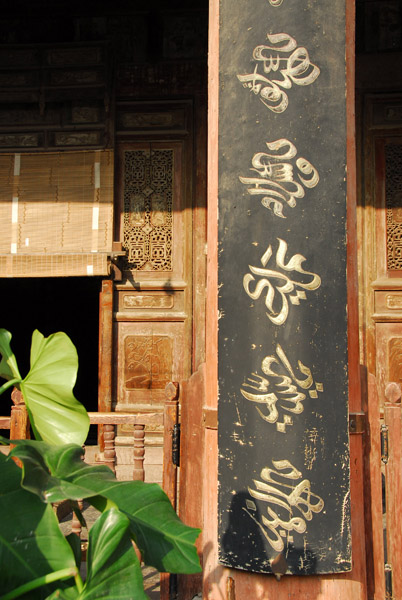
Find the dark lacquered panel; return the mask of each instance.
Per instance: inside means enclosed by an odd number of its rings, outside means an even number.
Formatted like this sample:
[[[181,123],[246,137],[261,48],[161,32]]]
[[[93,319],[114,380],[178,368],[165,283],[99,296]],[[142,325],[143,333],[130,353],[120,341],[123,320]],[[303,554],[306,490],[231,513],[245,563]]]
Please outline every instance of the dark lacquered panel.
[[[227,566],[260,572],[272,572],[273,561],[280,562],[292,574],[334,573],[351,570],[351,550],[349,503],[349,461],[347,415],[346,207],[345,26],[345,3],[339,0],[324,3],[317,0],[224,0],[220,1],[219,214],[219,533],[221,562]]]

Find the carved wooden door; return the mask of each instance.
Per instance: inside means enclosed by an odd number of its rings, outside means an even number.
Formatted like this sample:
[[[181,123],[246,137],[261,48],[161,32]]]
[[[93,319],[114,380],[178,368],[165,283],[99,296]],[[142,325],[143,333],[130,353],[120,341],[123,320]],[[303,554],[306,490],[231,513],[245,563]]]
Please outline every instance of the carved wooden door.
[[[400,359],[402,348],[402,99],[388,96],[369,98],[366,103],[366,115],[364,149],[364,179],[365,185],[362,212],[365,216],[361,220],[361,237],[364,251],[361,256],[363,294],[361,303],[362,319],[365,325],[364,348],[366,355],[363,360],[367,365],[369,371],[376,376],[380,398],[384,397],[385,386],[388,381],[402,382],[402,364]]]
[[[389,501],[395,492],[390,487],[387,467],[375,453],[375,446],[379,447],[380,433],[387,421],[386,393],[387,383],[392,381],[402,385],[402,154],[402,98],[395,95],[367,96],[364,107],[363,150],[363,186],[359,208],[360,272],[361,362],[368,374],[368,420],[370,424],[371,521],[367,526],[374,530],[373,540],[374,570],[373,581],[375,590],[384,597],[384,586],[388,597],[392,588],[395,598],[400,597],[397,591],[399,562],[393,553],[395,536],[399,530],[399,516]],[[390,457],[399,450],[390,443]],[[381,535],[376,541],[376,519]],[[381,484],[381,469],[384,484]],[[375,504],[378,508],[376,517]]]
[[[150,141],[121,142],[118,146],[118,196],[120,200],[120,238],[126,253],[124,260],[122,282],[115,285],[114,335],[115,339],[115,410],[149,411],[162,410],[165,384],[171,380],[180,381],[189,376],[191,367],[192,297],[191,270],[192,260],[190,155],[186,150],[186,140],[171,141]],[[118,439],[129,433],[122,427]]]

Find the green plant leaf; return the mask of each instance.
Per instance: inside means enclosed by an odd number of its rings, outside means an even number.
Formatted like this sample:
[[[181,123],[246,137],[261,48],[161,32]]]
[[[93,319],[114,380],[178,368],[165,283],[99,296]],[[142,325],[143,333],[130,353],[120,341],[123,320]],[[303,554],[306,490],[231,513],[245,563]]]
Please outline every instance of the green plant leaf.
[[[18,368],[17,364],[16,359],[11,349],[10,343],[12,336],[6,329],[0,328],[0,353],[2,357],[0,364],[0,378],[8,380],[14,379],[21,380],[21,377]]]
[[[125,482],[116,480],[111,470],[104,466],[89,466],[81,461],[82,449],[72,444],[61,447],[50,446],[44,443],[27,440],[12,441],[17,444],[11,453],[23,461],[24,467],[23,484],[25,488],[50,502],[56,502],[65,499],[86,499],[98,509],[103,510],[106,499],[113,502],[129,519],[131,536],[137,544],[142,553],[144,562],[162,571],[174,573],[193,573],[201,570],[194,542],[199,534],[199,530],[185,525],[181,522],[172,507],[168,498],[159,485],[144,483],[139,481]]]
[[[75,560],[72,551],[60,530],[58,522],[51,505],[43,503],[38,497],[21,487],[21,469],[11,460],[0,453],[0,478],[1,482],[0,495],[0,565],[0,590],[3,595],[25,584],[50,573],[70,568],[76,572]],[[29,592],[30,600],[42,599],[61,583],[57,582]]]
[[[75,443],[81,445],[85,442],[89,428],[89,417],[83,405],[75,399],[73,393],[78,367],[78,356],[74,345],[66,334],[61,332],[53,334],[46,338],[37,329],[32,335],[31,358],[31,367],[27,376],[21,381],[20,386],[28,410],[31,423],[36,438],[45,441],[50,444],[57,445],[68,443]]]
[[[79,600],[80,596],[76,586],[65,589],[59,589],[55,591],[44,600]]]
[[[129,519],[116,508],[112,508],[101,515],[90,531],[89,537],[87,578],[82,592],[78,599],[83,600],[94,600],[101,597],[105,600],[133,600],[144,600],[148,598],[144,591],[141,567],[132,544],[129,532]]]
[[[68,534],[64,537],[70,546],[74,555],[76,565],[78,569],[80,568],[82,555],[81,546],[81,542],[80,538],[77,534],[73,533]]]

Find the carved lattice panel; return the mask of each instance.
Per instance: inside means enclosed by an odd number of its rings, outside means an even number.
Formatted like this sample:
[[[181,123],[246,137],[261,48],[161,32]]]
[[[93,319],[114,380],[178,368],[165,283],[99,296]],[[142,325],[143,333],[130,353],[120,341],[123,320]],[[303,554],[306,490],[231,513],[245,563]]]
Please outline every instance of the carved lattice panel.
[[[127,250],[126,269],[133,271],[172,271],[173,206],[174,165],[173,150],[169,149],[141,149],[124,151],[124,182],[123,201],[124,205],[123,226],[123,248]]]
[[[402,270],[402,145],[392,144],[388,144],[385,148],[385,189],[386,203],[387,225],[387,266],[388,270]]]

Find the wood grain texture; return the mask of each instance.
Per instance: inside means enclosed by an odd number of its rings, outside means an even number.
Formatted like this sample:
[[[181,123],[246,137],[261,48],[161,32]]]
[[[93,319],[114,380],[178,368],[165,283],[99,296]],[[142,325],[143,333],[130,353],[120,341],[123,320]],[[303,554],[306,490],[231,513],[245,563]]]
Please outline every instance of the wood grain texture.
[[[380,424],[380,405],[377,390],[377,382],[373,375],[369,373],[368,378],[367,400],[364,408],[367,415],[367,431],[365,441],[364,481],[365,483],[364,506],[366,525],[366,556],[368,595],[376,600],[383,600],[385,596],[383,519],[382,496],[381,455]]]
[[[385,468],[386,492],[386,511],[388,564],[392,565],[392,591],[394,600],[402,600],[402,532],[400,512],[402,493],[402,416],[400,398],[395,402],[387,401],[385,404],[385,422],[388,427],[389,453],[389,458]]]
[[[180,460],[179,515],[183,522],[192,527],[203,528],[202,517],[203,457],[204,445],[202,409],[205,397],[205,364],[203,364],[198,371],[194,373],[188,381],[183,384],[181,398],[181,437]],[[178,577],[178,591],[180,600],[191,600],[202,588],[202,574],[197,574]],[[202,532],[197,540],[197,546],[202,564]]]
[[[173,464],[172,457],[172,446],[174,426],[178,423],[179,411],[180,385],[176,382],[169,382],[165,388],[164,421],[164,436],[163,459],[163,481],[162,486],[170,501],[175,509],[177,505],[177,466]],[[170,587],[171,575],[168,573],[160,573],[160,600],[170,600]]]

